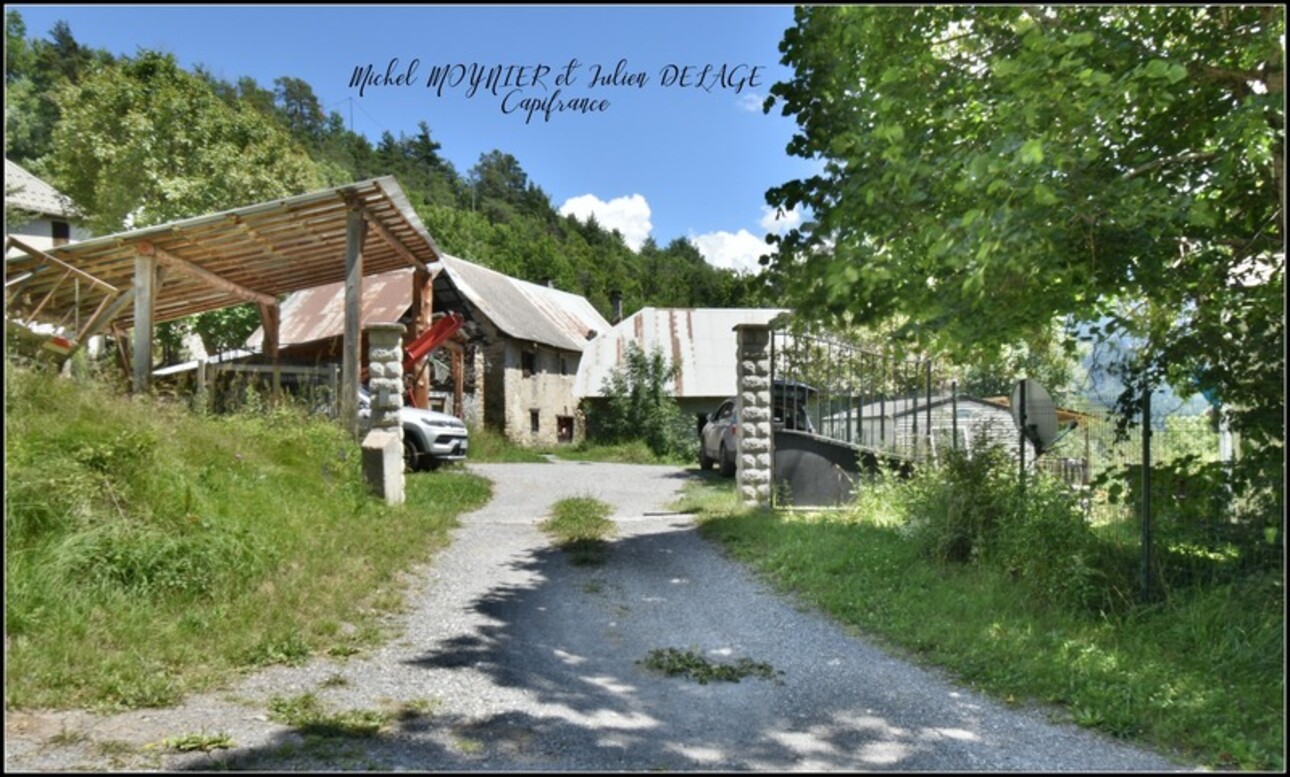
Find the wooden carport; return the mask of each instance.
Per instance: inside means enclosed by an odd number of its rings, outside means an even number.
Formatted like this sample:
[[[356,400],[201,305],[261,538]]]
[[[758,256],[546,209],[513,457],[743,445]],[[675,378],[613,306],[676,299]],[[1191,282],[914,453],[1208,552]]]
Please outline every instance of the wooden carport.
[[[7,315],[11,318],[60,325],[74,332],[71,350],[110,327],[122,343],[125,329],[133,327],[132,385],[136,393],[150,389],[153,329],[156,324],[247,302],[258,305],[266,336],[264,349],[276,362],[280,296],[324,283],[345,282],[345,306],[340,407],[342,421],[356,434],[362,277],[408,266],[417,268],[413,276],[414,335],[429,326],[433,276],[438,272],[439,251],[394,178],[386,176],[213,214],[115,234],[40,251],[11,236],[9,243],[27,254],[5,261]]]

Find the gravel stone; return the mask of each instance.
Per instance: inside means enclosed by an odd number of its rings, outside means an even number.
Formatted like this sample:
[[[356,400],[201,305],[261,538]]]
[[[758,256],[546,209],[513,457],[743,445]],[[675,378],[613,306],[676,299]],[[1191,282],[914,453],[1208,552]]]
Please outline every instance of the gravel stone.
[[[777,593],[696,534],[692,519],[667,507],[691,473],[672,467],[553,461],[547,464],[472,464],[469,469],[494,481],[495,496],[487,506],[463,517],[452,544],[411,574],[407,611],[395,618],[402,634],[370,654],[260,671],[224,692],[191,697],[178,707],[99,716],[84,712],[6,712],[5,771],[250,769],[265,770],[457,770],[1090,771],[1200,771],[1199,767],[1050,719],[1042,708],[1008,707],[955,684],[940,674],[888,655],[862,638]],[[587,495],[612,504],[618,532],[603,566],[573,566],[537,527],[556,500]],[[397,716],[377,737],[320,737],[267,720],[268,699],[312,692],[332,710],[405,710],[429,706],[429,713]],[[695,649],[715,663],[747,658],[773,666],[776,677],[702,684],[649,671],[640,663],[652,649]],[[196,732],[229,734],[236,746],[211,753],[176,753],[157,744],[168,738]]]

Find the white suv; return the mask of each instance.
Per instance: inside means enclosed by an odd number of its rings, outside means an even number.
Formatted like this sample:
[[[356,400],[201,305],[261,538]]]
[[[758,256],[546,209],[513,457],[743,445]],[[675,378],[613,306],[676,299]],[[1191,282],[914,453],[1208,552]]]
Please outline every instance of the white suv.
[[[454,416],[436,411],[405,406],[400,409],[400,419],[403,430],[403,449],[406,468],[410,471],[420,471],[437,468],[442,462],[460,461],[466,458],[468,446],[468,432],[464,423]],[[359,427],[365,432],[370,428],[371,400],[369,390],[359,387]]]

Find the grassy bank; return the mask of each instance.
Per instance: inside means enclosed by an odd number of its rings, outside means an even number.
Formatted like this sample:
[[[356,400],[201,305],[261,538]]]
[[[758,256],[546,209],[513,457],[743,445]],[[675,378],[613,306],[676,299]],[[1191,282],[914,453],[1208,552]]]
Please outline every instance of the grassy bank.
[[[485,503],[490,493],[488,482],[460,471],[407,476],[407,504],[391,509],[368,495],[360,477],[359,448],[333,425],[290,409],[209,418],[149,399],[123,399],[92,383],[57,379],[6,365],[6,707],[119,708],[171,705],[188,692],[220,686],[241,671],[268,664],[300,662],[315,654],[346,655],[360,652],[381,638],[380,616],[401,605],[400,574],[445,544],[456,515]]]
[[[928,558],[914,541],[901,507],[911,498],[910,485],[876,489],[853,511],[818,513],[750,511],[738,507],[731,482],[713,478],[691,485],[678,508],[695,511],[703,533],[776,584],[849,626],[922,663],[943,667],[966,683],[1010,704],[1046,703],[1058,718],[1180,754],[1188,761],[1220,768],[1284,770],[1284,625],[1282,580],[1268,576],[1178,591],[1165,603],[1102,616],[1046,603],[1007,571],[984,564],[949,564]]]

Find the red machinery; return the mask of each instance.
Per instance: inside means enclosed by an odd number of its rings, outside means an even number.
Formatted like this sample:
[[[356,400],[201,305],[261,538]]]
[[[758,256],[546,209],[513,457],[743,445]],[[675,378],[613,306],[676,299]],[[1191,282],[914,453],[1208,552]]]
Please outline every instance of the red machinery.
[[[462,315],[456,312],[449,312],[439,318],[424,332],[404,347],[403,371],[405,382],[405,404],[412,406],[412,386],[410,385],[416,366],[436,348],[461,329],[464,323]],[[364,366],[361,377],[363,383],[368,381],[368,370]]]

